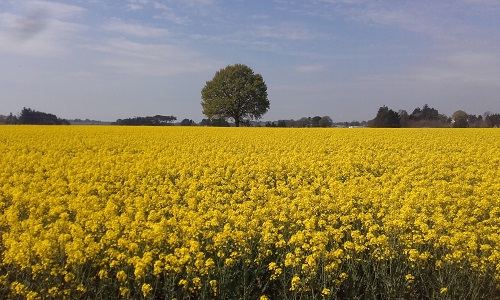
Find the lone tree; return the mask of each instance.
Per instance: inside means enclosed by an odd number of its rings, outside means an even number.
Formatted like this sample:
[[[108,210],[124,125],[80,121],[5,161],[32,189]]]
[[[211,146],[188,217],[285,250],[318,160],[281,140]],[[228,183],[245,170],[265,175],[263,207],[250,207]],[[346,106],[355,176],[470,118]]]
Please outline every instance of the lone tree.
[[[219,70],[211,81],[207,81],[201,92],[203,112],[210,120],[214,118],[232,118],[237,128],[246,118],[253,119],[259,119],[266,113],[270,105],[267,95],[267,87],[261,74],[254,74],[253,70],[247,66],[242,64],[235,64]]]

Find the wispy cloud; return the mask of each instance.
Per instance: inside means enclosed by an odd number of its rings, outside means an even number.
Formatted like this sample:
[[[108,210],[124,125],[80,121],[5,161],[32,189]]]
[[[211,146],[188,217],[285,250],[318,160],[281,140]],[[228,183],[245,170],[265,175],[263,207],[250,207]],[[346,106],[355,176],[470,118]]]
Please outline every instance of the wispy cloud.
[[[305,25],[294,23],[278,23],[280,24],[266,25],[254,25],[251,33],[253,37],[262,38],[268,38],[281,39],[295,41],[300,41],[311,40],[319,38],[320,34],[314,32],[308,29]]]
[[[177,11],[172,8],[172,7],[167,5],[163,3],[155,2],[153,5],[154,9],[156,9],[159,13],[158,18],[162,18],[177,24],[179,24],[183,25],[188,23],[189,22],[189,18],[185,16],[181,16],[175,12]]]
[[[154,17],[167,20],[176,24],[183,25],[189,24],[196,15],[205,15],[207,8],[216,4],[215,0],[195,0],[173,1],[138,0],[129,0],[125,7],[130,11],[136,11],[149,8],[154,10],[156,13]]]
[[[107,55],[99,62],[104,66],[111,67],[114,71],[131,75],[150,76],[168,76],[176,74],[208,71],[217,68],[219,64],[195,51],[174,45],[164,44],[138,43],[123,39],[113,39],[93,49]]]
[[[143,9],[142,8],[142,6],[138,4],[130,3],[129,2],[126,6],[127,10],[131,11],[135,11]]]
[[[430,36],[441,37],[450,35],[450,29],[457,30],[440,20],[439,13],[443,9],[437,5],[421,6],[411,3],[403,5],[396,5],[389,7],[378,5],[374,5],[366,6],[362,9],[349,10],[349,13],[353,19],[362,22],[377,24],[426,35]],[[447,22],[451,21],[448,17]]]
[[[170,32],[163,28],[154,27],[137,23],[125,22],[119,19],[114,19],[102,25],[104,30],[111,31],[123,34],[137,37],[148,38],[157,38],[166,36]]]
[[[40,12],[54,18],[61,19],[65,19],[73,17],[82,13],[86,11],[83,7],[75,5],[60,3],[61,2],[45,1],[37,0],[35,1],[22,1],[23,6],[29,10],[36,12]]]
[[[332,0],[323,0],[323,2],[336,3],[341,2],[347,4],[339,8],[333,4],[332,9],[335,11],[340,12],[348,18],[357,22],[381,25],[414,33],[440,41],[446,42],[467,39],[470,35],[474,35],[477,20],[488,15],[484,11],[495,12],[500,10],[500,5],[499,1],[479,0],[437,1],[403,1],[391,2],[389,6],[386,1],[352,1],[355,3],[347,5],[350,1]],[[479,28],[484,29],[484,26],[479,25]]]
[[[143,8],[151,2],[150,0],[128,0],[126,6],[127,9],[131,11],[135,11],[143,9]]]

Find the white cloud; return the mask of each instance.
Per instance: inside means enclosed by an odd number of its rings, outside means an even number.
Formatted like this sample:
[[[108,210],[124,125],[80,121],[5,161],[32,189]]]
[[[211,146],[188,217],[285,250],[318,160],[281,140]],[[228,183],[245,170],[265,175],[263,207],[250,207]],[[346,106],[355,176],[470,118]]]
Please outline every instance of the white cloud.
[[[130,3],[126,5],[127,10],[134,11],[141,10],[143,7],[142,6],[137,4]]]
[[[132,36],[147,38],[155,38],[167,36],[169,31],[163,28],[153,27],[136,23],[128,23],[123,21],[119,19],[115,19],[103,25],[103,29]]]
[[[252,36],[260,38],[272,38],[288,40],[296,41],[303,40],[311,40],[319,38],[320,36],[319,34],[312,32],[305,26],[303,25],[292,23],[282,23],[275,25],[256,25],[253,27]]]
[[[404,7],[399,7],[395,6],[390,8],[379,6],[373,6],[362,9],[355,12],[351,11],[355,20],[384,25],[402,29],[407,31],[433,35],[442,35],[446,34],[448,29],[443,27],[433,14],[428,12],[431,8],[424,9],[410,6]],[[439,10],[436,6],[434,9]]]
[[[94,49],[109,55],[101,60],[101,64],[111,68],[120,73],[143,76],[168,76],[183,73],[202,72],[216,69],[220,64],[212,61],[208,58],[204,57],[198,52],[173,45],[165,44],[138,43],[122,39],[114,39],[94,48]]]
[[[23,1],[22,4],[29,10],[33,12],[37,12],[43,14],[45,14],[52,18],[62,19],[71,18],[82,13],[86,11],[85,9],[79,6],[50,1]]]
[[[45,57],[50,56],[58,56],[67,52],[68,48],[72,46],[72,41],[77,34],[86,28],[84,26],[74,23],[68,22],[58,18],[51,17],[51,14],[47,14],[39,12],[24,16],[5,13],[0,15],[0,52],[29,56]],[[69,11],[77,11],[76,7],[71,9],[67,6],[54,6],[51,11],[66,11],[69,15]]]
[[[135,11],[140,10],[142,9],[152,1],[148,0],[128,0],[128,4],[127,2],[126,7],[128,10]]]
[[[126,4],[127,10],[134,11],[150,8],[156,11],[156,15],[153,17],[167,20],[176,24],[185,25],[189,23],[193,17],[194,17],[198,14],[207,14],[206,8],[215,4],[215,0],[195,0],[173,1],[136,0],[128,0],[128,3]]]
[[[182,17],[178,15],[172,7],[168,6],[165,4],[157,2],[156,1],[153,5],[154,8],[160,12],[160,17],[170,21],[174,23],[183,25],[188,23],[188,19],[186,17]]]

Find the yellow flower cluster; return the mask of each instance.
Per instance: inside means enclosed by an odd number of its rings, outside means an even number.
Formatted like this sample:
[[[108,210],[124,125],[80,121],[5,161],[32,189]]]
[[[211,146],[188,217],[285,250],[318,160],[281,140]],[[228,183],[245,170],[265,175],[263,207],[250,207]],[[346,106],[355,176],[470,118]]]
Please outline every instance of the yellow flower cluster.
[[[185,299],[193,296],[199,299],[314,299],[365,298],[369,295],[380,295],[384,298],[458,298],[468,295],[485,299],[500,294],[500,131],[495,129],[302,129],[169,127],[1,126],[0,134],[0,298],[27,299]]]

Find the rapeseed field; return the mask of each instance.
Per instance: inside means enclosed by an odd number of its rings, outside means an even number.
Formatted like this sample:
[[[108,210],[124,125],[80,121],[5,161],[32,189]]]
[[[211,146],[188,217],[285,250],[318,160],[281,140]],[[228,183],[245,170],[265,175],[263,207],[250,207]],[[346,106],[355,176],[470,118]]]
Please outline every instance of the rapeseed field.
[[[0,299],[23,299],[494,299],[500,296],[500,129],[320,129],[70,126],[62,127],[28,126],[0,126]]]

